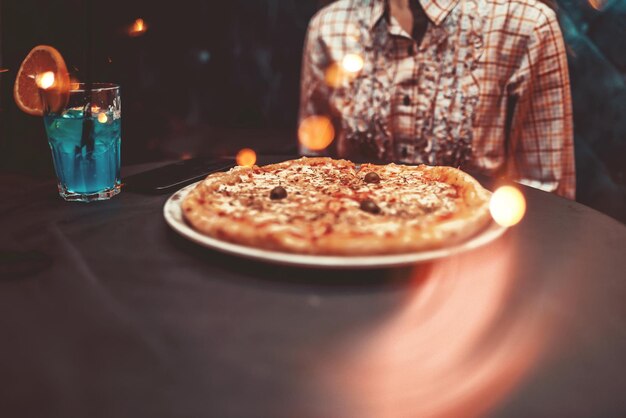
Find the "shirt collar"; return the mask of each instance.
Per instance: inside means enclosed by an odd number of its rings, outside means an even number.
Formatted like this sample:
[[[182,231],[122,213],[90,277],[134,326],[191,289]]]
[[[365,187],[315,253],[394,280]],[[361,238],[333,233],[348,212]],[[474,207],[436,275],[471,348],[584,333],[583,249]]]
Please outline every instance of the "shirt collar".
[[[437,26],[441,24],[457,4],[460,0],[419,0],[429,20]],[[383,16],[387,7],[387,0],[373,0],[371,17],[370,18],[370,28],[371,30]]]

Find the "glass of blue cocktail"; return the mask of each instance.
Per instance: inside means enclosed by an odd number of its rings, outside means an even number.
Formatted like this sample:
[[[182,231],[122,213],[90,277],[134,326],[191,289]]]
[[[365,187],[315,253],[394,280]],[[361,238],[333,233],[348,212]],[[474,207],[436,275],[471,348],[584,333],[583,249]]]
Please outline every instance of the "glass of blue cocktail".
[[[90,90],[85,88],[84,84],[72,84],[67,105],[63,110],[52,112],[44,111],[44,122],[57,177],[59,194],[66,200],[87,202],[108,199],[119,193],[121,185],[120,178],[121,110],[120,90],[118,85],[105,83],[93,83]]]

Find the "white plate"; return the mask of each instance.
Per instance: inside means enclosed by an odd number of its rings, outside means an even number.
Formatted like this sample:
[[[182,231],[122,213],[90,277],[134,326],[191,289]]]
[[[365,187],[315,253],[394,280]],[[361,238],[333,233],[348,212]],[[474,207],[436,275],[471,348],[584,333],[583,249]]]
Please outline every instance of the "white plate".
[[[494,222],[472,238],[457,245],[440,249],[395,255],[343,256],[305,255],[265,250],[231,243],[207,236],[196,231],[187,224],[182,216],[181,203],[188,193],[198,183],[194,183],[181,189],[170,197],[164,205],[164,217],[168,224],[177,232],[184,237],[203,246],[219,251],[233,255],[255,260],[277,264],[304,267],[329,268],[368,268],[397,267],[439,259],[480,247],[493,241],[502,235],[508,229],[498,225]]]

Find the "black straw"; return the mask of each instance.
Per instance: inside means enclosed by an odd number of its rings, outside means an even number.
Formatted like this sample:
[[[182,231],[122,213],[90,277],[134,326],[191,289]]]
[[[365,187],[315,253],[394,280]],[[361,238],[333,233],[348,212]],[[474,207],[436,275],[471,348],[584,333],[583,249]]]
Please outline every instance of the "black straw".
[[[92,70],[93,48],[93,0],[84,0],[84,18],[85,30],[84,28],[85,40],[84,65],[83,63],[85,86],[85,98],[86,102],[83,112],[83,127],[81,139],[81,146],[86,146],[89,153],[94,150],[93,130],[93,124],[91,106],[92,108],[92,93],[93,87]]]

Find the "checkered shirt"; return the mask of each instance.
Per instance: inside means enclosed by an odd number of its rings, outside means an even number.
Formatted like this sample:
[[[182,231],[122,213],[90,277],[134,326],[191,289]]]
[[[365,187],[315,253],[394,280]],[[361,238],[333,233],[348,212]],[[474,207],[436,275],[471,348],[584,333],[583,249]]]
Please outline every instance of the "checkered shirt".
[[[310,22],[305,43],[301,84],[300,122],[311,116],[326,116],[332,119],[336,134],[333,144],[322,151],[310,149],[300,143],[301,152],[306,155],[333,155],[346,158],[457,166],[495,176],[502,176],[573,199],[575,195],[575,175],[570,87],[564,43],[554,11],[536,0],[419,0],[429,21],[424,37],[419,44],[389,15],[386,0],[339,0],[320,10]],[[341,65],[347,55],[362,57],[363,66],[346,71]]]

